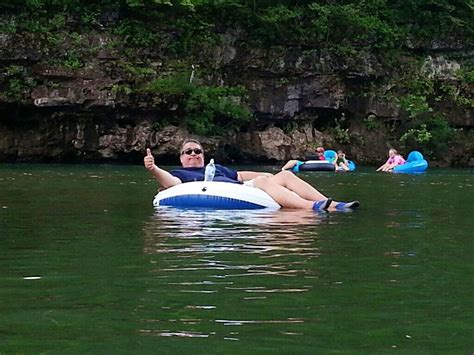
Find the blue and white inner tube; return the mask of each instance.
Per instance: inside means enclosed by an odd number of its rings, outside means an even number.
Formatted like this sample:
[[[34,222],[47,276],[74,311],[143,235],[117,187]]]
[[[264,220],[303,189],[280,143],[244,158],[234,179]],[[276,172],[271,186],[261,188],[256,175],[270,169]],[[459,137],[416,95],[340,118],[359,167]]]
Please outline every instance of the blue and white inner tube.
[[[273,209],[279,209],[281,206],[270,197],[267,193],[260,189],[253,187],[239,184],[211,181],[213,182],[196,181],[176,185],[160,192],[154,197],[153,204],[155,207],[164,206],[183,208],[200,208],[223,209],[262,209],[266,208]]]

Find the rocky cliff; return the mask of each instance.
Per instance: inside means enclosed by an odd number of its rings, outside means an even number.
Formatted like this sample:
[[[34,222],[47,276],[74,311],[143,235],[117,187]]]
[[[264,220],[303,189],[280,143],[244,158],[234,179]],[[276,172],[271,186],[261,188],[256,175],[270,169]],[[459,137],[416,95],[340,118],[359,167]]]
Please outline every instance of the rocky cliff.
[[[317,47],[281,46],[257,47],[245,41],[239,32],[227,29],[218,34],[219,42],[196,45],[193,55],[185,58],[168,53],[159,45],[134,51],[117,35],[104,26],[94,29],[79,30],[72,25],[55,33],[53,38],[46,38],[44,33],[4,31],[0,35],[0,161],[52,161],[56,162],[109,161],[140,162],[146,147],[150,147],[161,162],[175,162],[181,140],[190,135],[196,135],[183,121],[182,100],[158,97],[138,88],[153,79],[175,73],[183,74],[188,80],[214,86],[241,87],[245,89],[245,103],[251,109],[253,119],[235,129],[197,136],[219,161],[254,162],[273,162],[302,157],[319,145],[336,149],[344,149],[350,158],[361,163],[376,164],[385,158],[388,148],[397,146],[404,154],[413,149],[421,149],[436,166],[474,166],[473,113],[473,82],[459,77],[459,73],[474,61],[474,48],[471,43],[428,43],[406,46],[405,51],[396,58],[387,59],[385,55],[362,50],[345,55]],[[415,79],[417,84],[430,86],[427,96],[413,89]],[[434,113],[439,115],[420,122],[419,117]],[[13,14],[5,14],[1,21],[11,21]]]

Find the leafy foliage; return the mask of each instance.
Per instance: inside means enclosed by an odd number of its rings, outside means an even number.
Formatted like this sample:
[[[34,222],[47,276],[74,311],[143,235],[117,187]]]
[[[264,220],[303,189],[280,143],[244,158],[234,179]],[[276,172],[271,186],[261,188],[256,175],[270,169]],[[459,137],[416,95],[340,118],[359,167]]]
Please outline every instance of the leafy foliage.
[[[179,38],[186,39],[194,35],[209,37],[218,27],[227,26],[243,29],[251,39],[264,43],[281,44],[293,43],[304,46],[311,46],[324,44],[329,47],[350,46],[360,47],[369,46],[373,49],[397,48],[412,40],[446,40],[458,37],[474,39],[474,5],[471,0],[399,0],[331,1],[303,1],[293,2],[282,0],[269,1],[205,0],[111,0],[82,2],[78,0],[17,0],[10,2],[9,6],[34,13],[42,13],[65,14],[74,11],[80,13],[83,21],[92,15],[97,15],[106,10],[118,11],[120,20],[116,31],[131,34],[129,40],[135,40],[133,34],[138,34],[137,45],[149,45],[155,33],[149,24],[156,25],[158,18],[160,27],[177,31]],[[61,26],[63,21],[58,17],[52,21],[43,21],[42,27]],[[40,31],[40,20],[35,23],[26,24],[30,29]],[[145,34],[139,27],[151,33]]]
[[[112,30],[115,35],[121,36],[125,39],[126,43],[137,46],[151,46],[157,43],[159,39],[159,37],[152,29],[148,29],[144,24],[139,21],[128,20],[124,20]]]
[[[344,113],[343,113],[339,119],[335,119],[335,124],[333,128],[332,127],[333,134],[332,134],[337,142],[341,143],[342,144],[346,144],[350,143],[351,139],[350,138],[349,129],[347,128],[343,128],[342,126],[346,120],[346,117]]]
[[[432,133],[428,131],[427,127],[425,123],[424,123],[417,126],[419,127],[409,129],[401,136],[400,141],[403,142],[408,141],[406,140],[412,139],[416,142],[422,144],[429,142],[432,138]]]
[[[360,53],[377,52],[381,61],[394,67],[400,63],[390,54],[403,52],[413,45],[417,46],[423,42],[452,41],[474,42],[474,5],[472,0],[372,0],[357,1],[301,0],[296,2],[285,0],[218,0],[93,0],[85,2],[78,0],[13,0],[0,3],[0,11],[5,9],[16,15],[0,17],[0,32],[21,35],[32,33],[45,41],[42,53],[68,69],[87,67],[84,57],[85,50],[75,50],[71,47],[87,47],[82,34],[91,29],[98,31],[106,30],[114,35],[114,46],[129,62],[140,55],[146,60],[117,68],[126,73],[128,82],[116,86],[115,93],[126,95],[141,93],[151,96],[155,105],[177,105],[186,125],[197,132],[216,133],[220,130],[238,129],[252,117],[245,103],[245,91],[241,88],[205,85],[198,83],[191,84],[186,76],[167,76],[148,65],[147,60],[154,61],[163,52],[177,61],[187,62],[187,58],[200,59],[202,46],[217,43],[221,34],[235,31],[244,45],[250,42],[258,46],[275,45],[300,47],[308,52],[333,51],[343,58],[356,58]],[[470,92],[474,77],[474,65],[458,72],[459,81],[439,87],[434,80],[424,78],[416,68],[404,68],[405,77],[399,78],[392,93],[387,94],[408,114],[409,124],[404,131],[403,142],[421,144],[432,144],[436,137],[445,141],[449,135],[441,132],[452,132],[444,119],[433,114],[433,101],[448,99],[463,108],[472,107],[473,101]],[[32,83],[24,74],[10,72],[4,76],[2,85],[9,97],[21,97]],[[348,142],[350,137],[341,120],[337,120],[332,128],[339,142]],[[368,129],[377,129],[378,122],[369,117],[365,121]],[[70,47],[64,46],[61,53],[58,49],[65,42],[71,43]],[[178,70],[170,66],[162,72]],[[113,14],[110,20],[107,14]]]
[[[9,98],[15,100],[22,100],[24,96],[28,93],[30,89],[36,85],[36,83],[34,79],[26,75],[25,69],[22,66],[12,65],[6,68],[3,81],[5,86],[4,95]]]
[[[371,131],[375,130],[381,127],[381,123],[377,121],[376,116],[373,114],[369,114],[364,120],[364,122],[368,130]]]
[[[455,135],[455,131],[441,115],[434,115],[427,119],[413,123],[413,127],[409,129],[401,136],[400,141],[405,143],[409,149],[419,149],[426,152],[430,156],[435,157],[439,157],[448,150],[449,145]]]
[[[229,131],[236,130],[248,123],[252,116],[250,110],[244,105],[245,95],[245,90],[241,87],[213,87],[191,83],[185,75],[165,77],[154,80],[142,88],[145,93],[152,94],[156,105],[172,103],[177,104],[181,108],[184,125],[196,134],[209,135],[217,135]]]
[[[409,94],[402,97],[398,100],[399,106],[404,109],[409,113],[409,118],[414,118],[420,114],[432,111],[432,109],[428,103],[426,95]]]

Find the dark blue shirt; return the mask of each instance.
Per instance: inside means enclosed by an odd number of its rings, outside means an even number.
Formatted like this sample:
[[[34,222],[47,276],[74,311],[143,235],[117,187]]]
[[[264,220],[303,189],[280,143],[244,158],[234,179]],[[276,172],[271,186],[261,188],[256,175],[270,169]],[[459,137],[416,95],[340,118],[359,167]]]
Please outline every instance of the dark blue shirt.
[[[181,168],[173,170],[169,173],[174,176],[180,179],[183,183],[193,181],[203,181],[204,177],[205,167],[198,168],[193,167],[189,168]],[[218,164],[215,165],[216,169],[215,175],[213,181],[225,182],[234,183],[242,183],[238,181],[238,175],[236,170],[230,169]]]

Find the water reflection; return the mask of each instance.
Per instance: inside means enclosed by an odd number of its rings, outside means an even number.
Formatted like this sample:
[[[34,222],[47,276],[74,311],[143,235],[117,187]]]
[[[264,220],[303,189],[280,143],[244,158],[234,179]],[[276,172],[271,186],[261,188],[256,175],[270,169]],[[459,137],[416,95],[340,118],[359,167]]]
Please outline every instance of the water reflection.
[[[290,225],[317,225],[328,220],[328,213],[317,213],[313,211],[284,209],[278,210],[265,209],[257,210],[223,210],[201,209],[178,209],[170,207],[160,207],[155,209],[154,214],[152,217],[153,222],[173,222],[172,224],[178,222],[181,226],[185,225],[192,226],[195,222],[204,223],[213,223],[218,221],[226,225],[234,225],[240,223],[247,225],[272,225],[276,227],[280,227]]]
[[[150,254],[159,253],[210,253],[235,252],[267,254],[262,257],[277,257],[279,252],[303,255],[316,255],[317,251],[314,245],[314,240],[318,235],[318,225],[323,224],[329,224],[330,220],[327,214],[318,214],[311,211],[265,211],[223,211],[201,210],[183,210],[158,208],[145,227],[145,252]]]
[[[331,223],[330,216],[309,211],[237,211],[181,210],[169,208],[158,208],[144,226],[144,251],[150,260],[150,273],[154,275],[156,283],[150,286],[140,308],[146,309],[161,296],[172,300],[172,306],[160,304],[160,317],[152,318],[149,313],[144,312],[140,334],[167,337],[218,337],[224,340],[240,341],[238,329],[245,333],[257,326],[277,327],[279,333],[288,336],[299,334],[293,327],[305,322],[303,315],[288,308],[286,304],[289,296],[295,302],[314,288],[310,280],[318,277],[314,268],[309,267],[310,260],[319,257],[318,238],[323,227]],[[277,304],[283,302],[279,312],[264,314],[258,310],[268,304]],[[230,305],[238,305],[239,312],[235,313]],[[162,295],[162,290],[166,290],[166,296]]]

